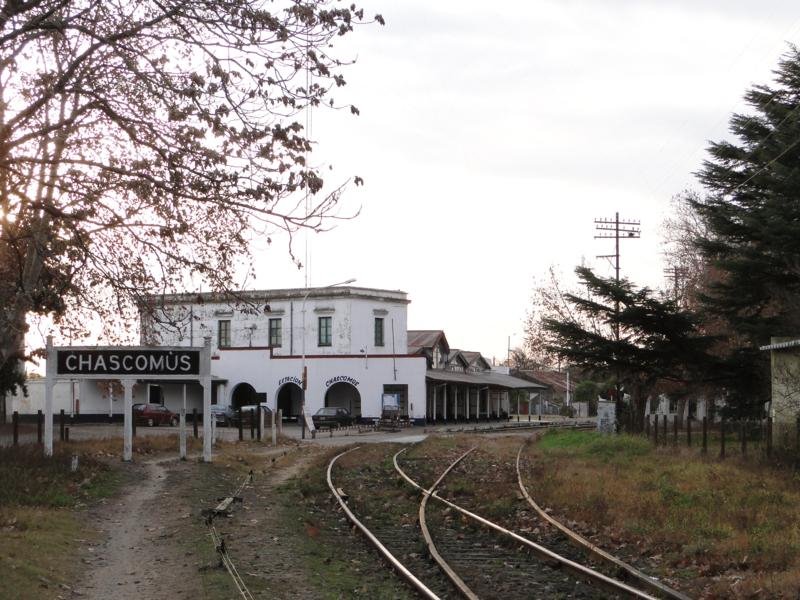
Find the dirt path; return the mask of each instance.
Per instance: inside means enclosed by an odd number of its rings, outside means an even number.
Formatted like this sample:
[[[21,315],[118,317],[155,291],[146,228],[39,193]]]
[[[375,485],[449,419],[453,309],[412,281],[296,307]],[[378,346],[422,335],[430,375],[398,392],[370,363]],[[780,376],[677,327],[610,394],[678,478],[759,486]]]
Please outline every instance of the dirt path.
[[[203,584],[199,571],[208,566],[208,555],[192,545],[200,530],[204,539],[205,528],[200,526],[200,510],[214,505],[218,497],[234,491],[223,469],[216,469],[192,460],[182,462],[172,458],[163,458],[126,466],[130,482],[124,485],[117,496],[101,502],[87,513],[87,522],[100,533],[100,541],[84,546],[82,560],[86,567],[84,578],[73,590],[73,598],[129,600],[203,597]],[[269,467],[269,477],[257,477],[258,485],[251,488],[246,509],[238,509],[239,516],[230,520],[235,530],[243,528],[263,539],[265,531],[274,530],[271,493],[275,486],[301,471],[307,460],[275,461],[272,457],[285,455],[286,449],[271,450],[256,453]],[[253,531],[252,524],[254,513],[258,513],[257,521],[264,525]]]
[[[190,515],[190,506],[176,505],[165,485],[168,468],[166,461],[153,461],[129,467],[134,470],[133,482],[125,486],[122,493],[91,511],[90,518],[103,537],[102,544],[87,547],[84,562],[89,566],[85,581],[77,590],[81,596],[98,600],[112,598],[123,600],[147,598],[172,598],[191,597],[198,591],[196,568],[175,546],[174,537],[179,534],[181,525]],[[167,500],[171,506],[165,506]]]

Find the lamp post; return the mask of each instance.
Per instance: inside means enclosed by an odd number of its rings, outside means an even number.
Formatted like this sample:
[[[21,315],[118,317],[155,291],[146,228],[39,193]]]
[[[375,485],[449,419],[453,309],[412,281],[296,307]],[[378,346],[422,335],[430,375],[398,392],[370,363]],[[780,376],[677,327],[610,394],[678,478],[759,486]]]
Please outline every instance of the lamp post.
[[[305,439],[306,424],[305,407],[305,400],[307,384],[306,353],[306,301],[312,291],[322,289],[330,288],[342,285],[347,285],[356,281],[355,277],[347,280],[318,288],[309,288],[305,294],[301,305],[302,319],[302,341],[301,346],[302,352],[301,375],[301,439]]]

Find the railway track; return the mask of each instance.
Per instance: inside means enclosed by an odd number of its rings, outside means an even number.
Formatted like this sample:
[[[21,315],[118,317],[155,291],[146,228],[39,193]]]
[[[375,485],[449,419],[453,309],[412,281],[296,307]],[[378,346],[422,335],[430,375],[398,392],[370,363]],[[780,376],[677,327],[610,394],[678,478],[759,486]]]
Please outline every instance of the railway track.
[[[655,598],[650,593],[609,577],[467,510],[438,495],[435,488],[471,451],[466,452],[453,462],[430,488],[425,489],[401,468],[397,459],[408,447],[394,455],[391,462],[396,472],[423,497],[401,495],[388,501],[392,514],[368,509],[370,489],[397,480],[386,460],[380,468],[370,469],[366,480],[348,479],[346,471],[341,476],[352,496],[334,484],[332,474],[335,463],[343,456],[359,449],[352,449],[334,457],[328,467],[328,485],[347,516],[383,555],[392,567],[424,597],[433,598],[602,598]],[[417,520],[423,533],[421,538],[417,526]],[[350,504],[362,510],[352,511]],[[354,512],[363,512],[360,519]]]
[[[539,517],[560,532],[567,541],[595,560],[618,574],[620,578],[646,589],[653,593],[657,596],[674,600],[691,600],[688,596],[647,575],[633,566],[612,555],[555,519],[539,506],[532,497],[527,487],[524,483],[520,467],[521,457],[526,444],[522,444],[517,454],[515,466],[518,485],[527,503],[532,507]]]

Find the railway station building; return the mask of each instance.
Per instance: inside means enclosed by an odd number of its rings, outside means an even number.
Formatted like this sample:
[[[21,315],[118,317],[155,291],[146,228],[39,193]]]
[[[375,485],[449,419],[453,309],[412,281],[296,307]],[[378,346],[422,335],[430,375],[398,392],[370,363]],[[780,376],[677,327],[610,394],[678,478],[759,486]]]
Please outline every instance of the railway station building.
[[[537,383],[510,376],[507,367],[495,368],[478,352],[450,348],[444,332],[440,330],[413,330],[408,332],[408,354],[425,357],[426,363],[425,381],[426,417],[427,422],[492,420],[507,418],[510,414],[524,412],[531,414],[531,405],[546,387]]]
[[[502,418],[514,412],[528,412],[541,386],[498,371],[478,352],[450,349],[443,331],[407,331],[407,309],[410,302],[406,292],[351,286],[244,291],[227,296],[211,293],[152,296],[139,310],[142,346],[199,347],[211,338],[212,404],[234,407],[265,403],[289,421],[301,416],[302,384],[306,380],[305,413],[312,416],[321,407],[345,407],[362,422],[380,418],[388,398],[398,405],[400,417],[418,423]],[[120,419],[123,412],[123,393],[118,381],[60,381],[54,388],[54,409],[83,420]],[[181,382],[141,379],[133,388],[133,402],[161,404],[177,413],[182,407],[202,412],[203,392],[199,382]],[[28,381],[29,397],[12,397],[12,410],[34,415],[44,402],[44,382]]]

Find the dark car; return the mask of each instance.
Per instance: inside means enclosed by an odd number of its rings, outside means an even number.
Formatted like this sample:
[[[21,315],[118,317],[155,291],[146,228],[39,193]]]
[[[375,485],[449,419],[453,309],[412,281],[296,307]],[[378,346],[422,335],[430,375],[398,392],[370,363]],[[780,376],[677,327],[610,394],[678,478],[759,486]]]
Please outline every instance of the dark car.
[[[165,425],[177,426],[179,422],[179,416],[171,411],[161,404],[133,404],[133,412],[136,423],[150,426]]]
[[[348,426],[353,424],[354,418],[351,414],[348,409],[339,407],[322,407],[312,416],[312,420],[316,428],[335,428],[343,426]]]
[[[231,406],[215,405],[211,405],[211,414],[218,425],[228,426],[237,423],[237,418],[236,412]]]
[[[251,421],[255,423],[257,416],[257,409],[259,405],[246,405],[238,409],[231,409],[233,413],[230,422],[238,425],[239,410],[241,410],[243,424],[249,425]],[[264,415],[264,421],[266,427],[271,423],[271,408],[265,403],[260,403],[261,409]]]

